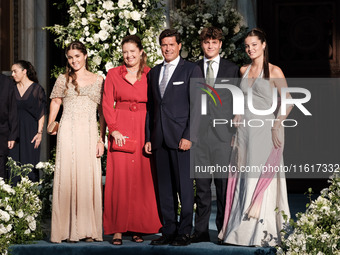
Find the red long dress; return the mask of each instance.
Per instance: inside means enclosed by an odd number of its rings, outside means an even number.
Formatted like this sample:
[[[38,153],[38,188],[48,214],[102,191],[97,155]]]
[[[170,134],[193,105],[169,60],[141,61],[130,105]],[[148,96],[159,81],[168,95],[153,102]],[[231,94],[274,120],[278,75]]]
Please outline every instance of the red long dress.
[[[158,233],[161,226],[158,214],[153,181],[150,164],[150,158],[145,156],[143,147],[145,142],[145,127],[147,92],[147,81],[146,74],[150,70],[148,67],[144,69],[141,80],[132,84],[125,79],[127,72],[125,65],[123,65],[109,70],[105,81],[102,106],[105,119],[107,123],[110,134],[116,130],[120,131],[124,136],[137,140],[137,148],[134,154],[110,150],[111,144],[115,140],[109,135],[104,203],[104,213],[103,218],[104,234],[122,233],[126,232],[151,233]],[[116,102],[115,108],[113,103]]]

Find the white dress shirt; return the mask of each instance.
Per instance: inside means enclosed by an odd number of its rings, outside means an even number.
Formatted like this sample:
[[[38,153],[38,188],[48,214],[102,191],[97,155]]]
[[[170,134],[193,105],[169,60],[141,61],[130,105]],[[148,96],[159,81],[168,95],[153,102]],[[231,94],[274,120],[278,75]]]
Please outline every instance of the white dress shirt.
[[[179,62],[180,58],[180,56],[177,57],[177,58],[172,61],[168,63],[165,60],[164,62],[160,72],[159,79],[159,85],[163,77],[164,69],[164,65],[166,64],[170,64],[168,72],[169,72],[167,84],[168,84],[168,83],[172,76]]]

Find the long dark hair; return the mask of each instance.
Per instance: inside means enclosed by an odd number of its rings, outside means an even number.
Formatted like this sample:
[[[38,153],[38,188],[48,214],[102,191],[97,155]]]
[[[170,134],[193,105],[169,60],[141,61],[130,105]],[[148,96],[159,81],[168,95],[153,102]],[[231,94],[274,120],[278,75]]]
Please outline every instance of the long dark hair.
[[[123,38],[121,45],[123,47],[124,44],[127,43],[135,43],[139,50],[143,50],[143,45],[142,47],[141,39],[136,35],[128,35]],[[137,80],[140,80],[145,67],[146,67],[147,63],[147,56],[145,52],[144,50],[140,59],[139,69],[137,73]]]
[[[65,78],[66,76],[66,87],[68,90],[68,86],[69,78],[71,78],[71,83],[75,86],[75,90],[78,94],[80,93],[79,90],[78,84],[76,80],[77,78],[77,76],[73,68],[72,68],[67,59]],[[78,41],[73,41],[66,47],[65,52],[66,57],[69,50],[78,50],[84,54],[85,55],[87,55],[87,51],[85,45],[82,43]],[[88,60],[86,57],[85,64],[86,69],[88,69]]]
[[[268,79],[270,78],[269,65],[269,59],[268,44],[266,39],[266,35],[264,31],[258,28],[253,28],[252,30],[247,33],[246,38],[250,36],[256,36],[263,44],[265,41],[266,45],[264,51],[263,65],[264,77],[264,78]]]
[[[33,65],[28,61],[22,60],[18,60],[12,65],[19,65],[24,71],[26,68],[26,74],[28,78],[28,79],[36,83],[39,83],[35,69]]]

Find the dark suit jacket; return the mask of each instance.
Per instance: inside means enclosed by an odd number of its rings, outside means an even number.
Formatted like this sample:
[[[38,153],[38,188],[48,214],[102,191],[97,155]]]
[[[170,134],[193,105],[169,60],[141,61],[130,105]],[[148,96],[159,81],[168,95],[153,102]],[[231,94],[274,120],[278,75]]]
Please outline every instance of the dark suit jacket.
[[[4,156],[8,156],[8,141],[16,140],[18,136],[18,128],[17,109],[16,100],[14,92],[14,88],[15,84],[11,79],[4,75],[0,74],[0,155]]]
[[[232,98],[231,92],[227,89],[216,89],[216,90],[220,97],[222,102],[222,107],[218,102],[217,106],[210,100],[208,99],[207,115],[201,118],[201,123],[200,132],[203,136],[207,129],[207,125],[212,125],[212,119],[225,119],[229,121],[228,124],[221,124],[217,125],[213,128],[214,132],[219,139],[224,142],[229,142],[231,138],[233,131],[230,127],[230,121],[233,117]],[[239,67],[233,63],[228,60],[220,58],[220,61],[218,73],[214,84],[229,84],[238,85],[239,71]],[[204,75],[204,61],[203,59],[196,62],[201,69]]]
[[[163,140],[170,149],[177,149],[181,138],[184,138],[193,142],[197,140],[197,133],[190,129],[190,125],[192,125],[198,129],[199,113],[195,114],[190,113],[195,106],[199,111],[199,97],[194,95],[195,94],[199,95],[199,89],[195,87],[195,83],[190,86],[190,78],[204,78],[200,69],[195,63],[191,63],[181,58],[172,76],[169,81],[163,96],[163,98],[161,98],[159,87],[159,75],[163,64],[160,64],[151,69],[148,75],[148,112],[146,124],[146,142],[150,141],[152,145],[152,149],[156,149],[162,147]]]

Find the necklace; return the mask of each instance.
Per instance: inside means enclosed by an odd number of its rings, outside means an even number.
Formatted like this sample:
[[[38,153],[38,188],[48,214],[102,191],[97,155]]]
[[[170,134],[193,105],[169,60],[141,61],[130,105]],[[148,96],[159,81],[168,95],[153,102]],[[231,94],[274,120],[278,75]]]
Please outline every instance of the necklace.
[[[130,69],[126,67],[127,71],[131,73],[132,74],[136,74],[138,71],[138,69],[134,71],[131,71]]]

